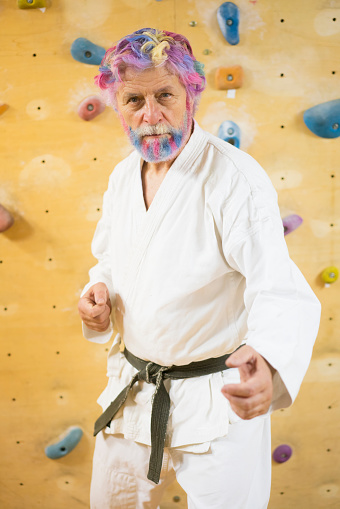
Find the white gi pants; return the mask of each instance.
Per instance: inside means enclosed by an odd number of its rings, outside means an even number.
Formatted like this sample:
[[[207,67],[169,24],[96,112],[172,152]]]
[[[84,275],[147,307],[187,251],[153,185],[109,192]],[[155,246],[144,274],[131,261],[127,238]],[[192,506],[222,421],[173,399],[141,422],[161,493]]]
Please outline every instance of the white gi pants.
[[[111,435],[100,432],[97,436],[93,462],[93,470],[91,486],[91,509],[158,509],[165,488],[176,479],[187,494],[188,509],[266,509],[269,501],[271,480],[271,444],[270,417],[261,417],[246,421],[240,421],[230,425],[228,435],[211,442],[209,451],[202,453],[185,452],[175,448],[165,448],[159,485],[157,485],[147,479],[150,450],[149,446],[125,439],[123,435]]]

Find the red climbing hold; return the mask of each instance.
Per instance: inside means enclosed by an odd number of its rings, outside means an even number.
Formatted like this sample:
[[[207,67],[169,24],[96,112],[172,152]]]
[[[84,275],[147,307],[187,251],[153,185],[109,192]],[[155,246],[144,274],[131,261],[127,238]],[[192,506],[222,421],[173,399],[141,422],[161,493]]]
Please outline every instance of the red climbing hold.
[[[97,116],[104,111],[105,105],[101,99],[97,96],[89,96],[81,102],[78,108],[78,113],[81,118],[87,121],[91,120]]]
[[[0,232],[3,232],[7,230],[12,226],[14,222],[14,218],[13,217],[7,209],[1,205],[0,206]]]

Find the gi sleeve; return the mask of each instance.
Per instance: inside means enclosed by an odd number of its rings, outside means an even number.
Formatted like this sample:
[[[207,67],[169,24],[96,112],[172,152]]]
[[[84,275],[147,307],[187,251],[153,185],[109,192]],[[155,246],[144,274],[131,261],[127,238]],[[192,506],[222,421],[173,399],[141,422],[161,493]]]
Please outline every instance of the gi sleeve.
[[[241,194],[236,192],[237,204],[233,202],[233,213],[229,210],[224,210],[233,220],[233,224],[226,220],[223,238],[223,250],[227,263],[245,278],[244,303],[247,315],[247,332],[245,341],[266,359],[276,370],[273,380],[274,390],[272,402],[269,412],[291,405],[296,397],[311,359],[313,347],[319,329],[321,305],[300,271],[290,258],[284,236],[284,232],[274,189],[270,190],[245,189],[243,185]]]
[[[111,214],[113,195],[114,189],[112,175],[111,175],[108,188],[103,197],[102,216],[97,225],[91,246],[92,254],[99,261],[96,265],[90,269],[89,274],[90,281],[83,289],[81,296],[83,296],[90,287],[99,282],[105,283],[109,292],[112,305],[115,297],[111,274],[110,260],[111,228],[112,214]],[[82,323],[83,335],[87,340],[98,343],[106,343],[111,338],[113,331],[113,325],[111,319],[109,328],[104,332],[97,332],[88,328],[84,323]]]

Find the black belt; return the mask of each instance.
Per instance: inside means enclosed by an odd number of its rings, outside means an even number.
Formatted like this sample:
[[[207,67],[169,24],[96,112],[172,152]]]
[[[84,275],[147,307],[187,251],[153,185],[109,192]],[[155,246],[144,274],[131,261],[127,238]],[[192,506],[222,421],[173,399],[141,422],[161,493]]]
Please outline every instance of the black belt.
[[[217,358],[212,358],[182,366],[162,366],[155,363],[146,361],[135,356],[125,348],[124,354],[128,362],[138,370],[130,382],[102,414],[96,421],[94,429],[94,437],[109,424],[126,400],[129,392],[135,383],[140,380],[152,383],[156,386],[152,404],[151,425],[151,453],[147,478],[157,484],[159,483],[160,474],[162,466],[163,453],[170,407],[170,400],[169,395],[164,385],[163,379],[182,379],[196,377],[214,373],[228,369],[225,362],[231,354],[227,354]]]

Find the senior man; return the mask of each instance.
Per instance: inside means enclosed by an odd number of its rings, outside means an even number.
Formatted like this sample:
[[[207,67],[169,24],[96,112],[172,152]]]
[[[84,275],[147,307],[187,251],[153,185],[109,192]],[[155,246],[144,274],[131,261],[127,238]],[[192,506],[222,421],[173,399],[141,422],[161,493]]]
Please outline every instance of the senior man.
[[[84,334],[88,340],[104,344],[116,332],[108,358],[108,385],[98,400],[104,411],[95,424],[96,441],[91,488],[91,509],[157,508],[166,486],[176,478],[187,494],[189,509],[262,509],[267,507],[270,493],[271,471],[270,415],[275,409],[292,405],[309,363],[320,320],[320,304],[299,270],[289,257],[275,191],[266,173],[252,157],[200,128],[194,117],[205,82],[203,67],[195,58],[188,40],[179,34],[149,28],[139,30],[125,37],[106,52],[96,80],[108,104],[113,106],[135,150],[113,170],[104,199],[102,217],[98,224],[92,244],[93,254],[99,261],[90,271],[90,282],[85,287],[79,302]]]

